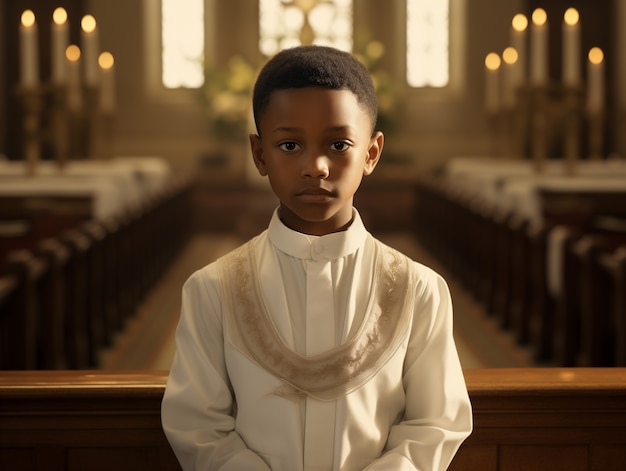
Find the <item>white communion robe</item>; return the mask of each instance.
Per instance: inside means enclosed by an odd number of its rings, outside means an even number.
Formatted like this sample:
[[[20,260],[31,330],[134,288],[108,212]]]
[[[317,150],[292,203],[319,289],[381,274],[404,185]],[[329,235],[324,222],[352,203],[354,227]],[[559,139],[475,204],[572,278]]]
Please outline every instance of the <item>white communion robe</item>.
[[[254,471],[404,470],[445,471],[461,443],[472,431],[472,411],[452,333],[452,305],[446,281],[433,271],[384,245],[367,232],[355,208],[353,222],[346,231],[320,236],[303,235],[284,226],[275,211],[267,230],[230,254],[192,274],[183,287],[181,316],[176,334],[177,347],[162,405],[162,427],[184,470]]]

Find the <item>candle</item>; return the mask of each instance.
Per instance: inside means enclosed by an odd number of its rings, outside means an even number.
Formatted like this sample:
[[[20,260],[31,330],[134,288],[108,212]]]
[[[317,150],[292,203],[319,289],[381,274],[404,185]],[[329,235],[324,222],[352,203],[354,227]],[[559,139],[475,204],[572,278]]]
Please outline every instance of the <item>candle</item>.
[[[84,71],[84,77],[85,85],[93,87],[98,85],[99,77],[98,57],[99,55],[99,44],[97,27],[95,18],[91,15],[85,15],[81,21],[81,41]]]
[[[568,8],[564,14],[563,35],[563,81],[565,85],[574,86],[578,86],[580,83],[580,33],[579,12],[574,8]]]
[[[517,73],[518,54],[515,48],[511,47],[507,47],[503,52],[502,57],[503,77],[502,75],[502,104],[504,108],[510,109],[514,107],[516,102],[516,90],[520,84],[519,77]]]
[[[587,111],[592,114],[600,114],[604,109],[604,55],[602,50],[596,46],[590,49],[588,56],[588,72],[587,83],[588,87],[587,94]]]
[[[38,31],[35,16],[32,10],[25,10],[21,16],[20,33],[21,85],[26,88],[30,88],[38,85],[39,81],[38,44]]]
[[[80,73],[80,62],[81,52],[78,46],[74,45],[71,45],[67,47],[65,54],[67,70],[67,88],[68,92],[67,97],[67,104],[70,111],[77,113],[82,109],[82,95]]]
[[[531,49],[530,74],[530,80],[533,85],[544,85],[548,79],[548,26],[547,15],[544,9],[538,8],[533,11],[532,18],[530,45]]]
[[[66,80],[66,59],[65,54],[69,41],[69,30],[67,20],[67,13],[64,8],[59,7],[54,10],[53,15],[53,20],[51,28],[51,81],[55,84],[63,84]]]
[[[520,13],[513,16],[511,27],[511,47],[516,50],[518,58],[513,68],[514,72],[513,73],[516,82],[520,85],[525,81],[526,77],[527,38],[528,20],[526,16]]]
[[[500,105],[499,94],[500,93],[499,86],[499,71],[501,63],[500,56],[496,53],[490,52],[485,59],[486,72],[485,91],[485,108],[488,113],[498,113]]]
[[[115,87],[114,64],[114,58],[112,54],[108,52],[104,52],[100,54],[98,62],[101,70],[101,82],[100,108],[103,113],[110,113],[114,112],[116,103],[115,102]]]

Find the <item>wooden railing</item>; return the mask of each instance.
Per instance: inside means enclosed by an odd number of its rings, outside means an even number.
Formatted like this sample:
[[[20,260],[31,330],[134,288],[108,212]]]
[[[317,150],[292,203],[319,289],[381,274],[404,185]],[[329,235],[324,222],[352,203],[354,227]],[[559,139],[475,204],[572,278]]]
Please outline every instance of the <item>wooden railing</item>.
[[[180,469],[161,429],[160,404],[167,376],[164,371],[118,372],[88,371],[0,371],[0,470],[112,470],[119,471],[145,469],[166,471]],[[626,368],[581,368],[563,369],[547,368],[543,369],[467,369],[465,375],[473,405],[475,430],[462,446],[451,467],[450,471],[560,471],[603,471],[622,470],[626,459]]]

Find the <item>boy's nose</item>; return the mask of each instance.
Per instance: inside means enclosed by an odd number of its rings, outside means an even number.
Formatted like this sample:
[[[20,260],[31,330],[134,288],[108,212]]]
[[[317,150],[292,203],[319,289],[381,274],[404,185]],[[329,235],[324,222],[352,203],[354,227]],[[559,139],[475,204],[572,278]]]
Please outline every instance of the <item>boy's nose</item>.
[[[302,171],[303,176],[311,178],[327,178],[329,174],[328,158],[324,155],[319,154],[305,159]]]

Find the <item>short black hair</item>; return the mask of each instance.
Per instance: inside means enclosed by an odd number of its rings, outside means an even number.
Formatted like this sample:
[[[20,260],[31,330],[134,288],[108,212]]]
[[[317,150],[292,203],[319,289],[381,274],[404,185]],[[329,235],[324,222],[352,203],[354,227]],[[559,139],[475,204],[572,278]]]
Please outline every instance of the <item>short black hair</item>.
[[[260,72],[255,84],[253,94],[253,110],[256,127],[260,133],[259,120],[268,105],[271,95],[274,91],[295,88],[318,87],[337,90],[345,89],[351,91],[370,118],[373,132],[376,124],[378,111],[376,92],[370,75],[366,67],[355,57],[349,53],[329,46],[299,46],[280,51],[267,62]]]

